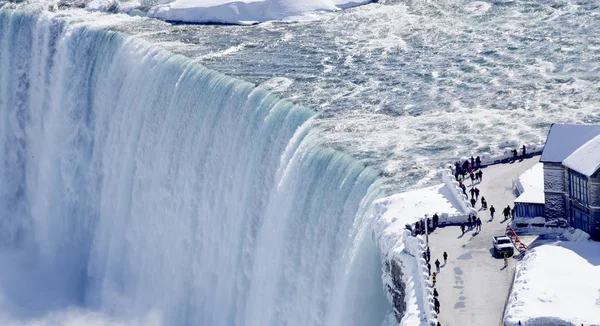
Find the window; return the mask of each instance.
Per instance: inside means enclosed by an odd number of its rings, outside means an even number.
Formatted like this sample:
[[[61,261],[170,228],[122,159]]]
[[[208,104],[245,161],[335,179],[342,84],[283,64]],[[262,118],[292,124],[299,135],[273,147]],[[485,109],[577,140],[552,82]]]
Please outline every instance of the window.
[[[577,200],[582,204],[586,206],[588,205],[588,185],[587,178],[583,175],[572,170],[569,170],[569,193],[571,198]]]

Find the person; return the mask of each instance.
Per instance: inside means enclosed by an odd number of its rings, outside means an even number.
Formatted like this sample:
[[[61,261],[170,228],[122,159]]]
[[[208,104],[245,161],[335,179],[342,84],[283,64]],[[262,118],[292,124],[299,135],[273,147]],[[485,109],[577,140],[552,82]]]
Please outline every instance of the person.
[[[470,174],[470,178],[472,182],[473,185],[475,182],[475,175],[471,170]]]
[[[465,224],[463,221],[460,226],[463,236],[465,232]]]
[[[482,222],[480,218],[478,216],[476,222],[476,223],[478,231],[480,232],[481,230]]]
[[[431,261],[430,260],[430,255],[431,255],[429,247],[427,247],[426,254],[427,258],[427,262]]]
[[[515,149],[512,150],[513,154],[513,160],[516,160],[517,158],[517,150]]]
[[[439,293],[438,293],[436,288],[434,288],[433,295],[434,297],[438,297],[439,295]]]
[[[443,254],[444,264],[446,264],[448,255],[447,256],[447,252],[444,252]]]
[[[506,210],[507,208],[507,215],[506,219],[508,219],[511,215],[511,209],[510,205],[507,205]]]
[[[475,198],[475,188],[471,188],[470,190],[471,198]]]
[[[474,207],[475,207],[476,202],[475,198],[471,198],[470,202],[473,208]]]
[[[435,287],[436,281],[437,273],[436,275],[435,271],[432,275],[432,282]]]
[[[441,272],[440,271],[440,263],[439,259],[436,259],[435,264],[437,273]]]
[[[508,254],[504,254],[504,265],[505,267],[508,266]]]
[[[431,230],[431,218],[427,217],[427,226],[430,233]]]
[[[487,201],[486,203],[485,197],[482,196],[481,201],[482,208],[485,210],[487,207]]]
[[[479,198],[478,199],[480,192],[480,191],[476,186],[474,189],[475,195],[475,199],[478,200]]]
[[[522,147],[523,158],[527,157],[526,156],[526,147],[524,144]]]
[[[431,275],[431,264],[429,263],[427,263],[428,275]]]
[[[434,213],[433,218],[433,227],[436,228],[437,228],[439,220],[439,215],[438,217],[437,213]]]
[[[491,218],[493,221],[495,210],[495,209],[493,205],[491,205],[489,210],[490,212]]]
[[[481,183],[483,174],[482,170],[480,170],[478,172],[479,176],[479,180]]]
[[[475,166],[475,160],[473,156],[472,155],[470,159],[471,160],[471,164],[474,168]]]
[[[475,165],[477,169],[481,168],[481,160],[479,156],[477,156],[475,160],[476,165],[475,163]]]
[[[471,228],[472,222],[472,218],[470,214],[468,217],[468,220],[467,225],[470,230]],[[473,198],[472,201],[474,200]]]
[[[437,314],[438,313],[439,315],[440,311],[440,303],[437,297],[434,297],[434,308]]]

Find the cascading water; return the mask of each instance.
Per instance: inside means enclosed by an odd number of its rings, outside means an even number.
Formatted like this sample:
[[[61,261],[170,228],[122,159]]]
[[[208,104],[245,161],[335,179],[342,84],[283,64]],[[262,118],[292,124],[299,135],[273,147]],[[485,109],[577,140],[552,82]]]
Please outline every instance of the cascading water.
[[[55,317],[70,309],[83,309],[131,324],[137,319],[141,324],[192,325],[380,325],[391,308],[381,287],[381,259],[368,229],[368,204],[377,196],[377,174],[344,154],[319,145],[319,131],[310,127],[312,112],[279,100],[248,83],[237,81],[131,37],[69,21],[69,14],[36,14],[0,9],[0,231],[2,271],[0,275],[0,318],[14,323],[40,319],[51,323],[72,317]]]

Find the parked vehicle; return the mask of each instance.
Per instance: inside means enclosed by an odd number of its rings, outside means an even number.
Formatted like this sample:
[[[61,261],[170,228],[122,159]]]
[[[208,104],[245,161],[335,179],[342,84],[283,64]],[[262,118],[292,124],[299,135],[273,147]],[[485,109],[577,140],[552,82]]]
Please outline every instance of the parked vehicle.
[[[493,236],[493,240],[492,238],[494,253],[497,255],[502,255],[506,254],[513,255],[514,253],[514,246],[511,240],[508,236]]]

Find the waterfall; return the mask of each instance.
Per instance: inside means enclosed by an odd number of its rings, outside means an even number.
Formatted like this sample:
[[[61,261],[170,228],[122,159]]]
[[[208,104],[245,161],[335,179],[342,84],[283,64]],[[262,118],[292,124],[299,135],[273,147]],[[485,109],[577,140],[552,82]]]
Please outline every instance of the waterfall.
[[[23,321],[47,318],[75,308],[126,322],[151,316],[165,325],[380,325],[390,309],[381,284],[381,257],[369,231],[369,205],[378,195],[376,173],[347,155],[319,144],[320,132],[310,124],[314,112],[279,99],[249,83],[233,79],[131,36],[69,20],[69,14],[31,13],[0,8],[0,262],[8,269],[0,274],[0,317]]]

